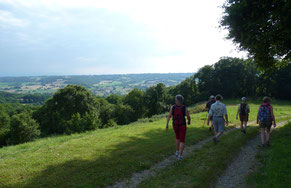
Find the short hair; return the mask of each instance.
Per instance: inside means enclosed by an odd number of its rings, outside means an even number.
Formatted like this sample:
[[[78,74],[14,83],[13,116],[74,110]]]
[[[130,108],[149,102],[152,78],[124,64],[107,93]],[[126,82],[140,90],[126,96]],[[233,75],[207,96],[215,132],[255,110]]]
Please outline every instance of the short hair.
[[[175,100],[181,102],[181,104],[184,100],[184,97],[180,94],[179,94],[175,96]]]
[[[219,95],[216,95],[215,99],[218,100],[222,100],[223,99],[222,95],[218,94]]]
[[[271,98],[266,96],[263,98],[263,102],[267,102],[270,103],[271,102]]]
[[[242,101],[246,101],[248,99],[246,97],[242,97]]]

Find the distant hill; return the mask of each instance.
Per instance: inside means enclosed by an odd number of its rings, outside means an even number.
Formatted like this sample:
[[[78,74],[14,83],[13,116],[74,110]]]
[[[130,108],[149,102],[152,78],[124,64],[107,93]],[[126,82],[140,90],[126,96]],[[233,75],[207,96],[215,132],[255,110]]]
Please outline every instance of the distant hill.
[[[0,77],[0,91],[3,91],[11,93],[40,94],[47,93],[54,93],[58,89],[62,88],[69,84],[83,85],[96,95],[101,96],[107,96],[111,94],[115,94],[122,95],[126,94],[134,88],[145,89],[151,86],[159,83],[163,83],[167,86],[173,86],[178,84],[186,78],[193,75],[193,73],[170,73],[166,74],[135,74],[113,75],[91,75],[69,76],[38,76],[16,77]]]

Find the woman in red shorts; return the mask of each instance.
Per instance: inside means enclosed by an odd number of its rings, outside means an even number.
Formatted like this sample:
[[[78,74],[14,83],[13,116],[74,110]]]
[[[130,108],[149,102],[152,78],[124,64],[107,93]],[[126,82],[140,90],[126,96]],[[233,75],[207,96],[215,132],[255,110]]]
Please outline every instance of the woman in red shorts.
[[[184,148],[186,132],[186,121],[185,116],[187,116],[188,124],[189,126],[191,120],[188,109],[187,108],[184,104],[183,106],[183,101],[184,99],[182,95],[177,95],[175,98],[175,100],[176,104],[175,104],[171,107],[167,121],[166,130],[168,130],[168,125],[171,118],[172,116],[173,118],[173,128],[175,132],[176,138],[176,155],[180,161],[181,159],[182,161],[182,155]]]

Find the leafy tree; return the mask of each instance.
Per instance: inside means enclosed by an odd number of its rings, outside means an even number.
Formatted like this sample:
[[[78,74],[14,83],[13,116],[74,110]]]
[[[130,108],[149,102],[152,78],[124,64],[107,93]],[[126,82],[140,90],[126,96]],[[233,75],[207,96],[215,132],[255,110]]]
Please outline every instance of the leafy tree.
[[[194,76],[198,81],[198,88],[200,95],[199,97],[203,100],[209,99],[207,98],[214,93],[215,82],[214,71],[214,67],[210,65],[206,65],[198,70],[198,71]]]
[[[145,113],[144,98],[144,92],[141,90],[137,89],[133,89],[127,94],[124,100],[125,104],[128,104],[134,110],[135,114],[135,115],[134,119],[137,120],[139,118],[143,117]]]
[[[79,114],[81,119],[88,114],[93,118],[91,122],[98,122],[96,120],[99,116],[100,106],[95,96],[83,86],[69,85],[64,88],[59,90],[54,94],[52,98],[46,101],[45,105],[35,112],[34,116],[40,124],[41,130],[43,134],[59,134],[71,132],[79,132],[79,130],[88,130],[88,127],[91,127],[90,130],[96,128],[96,125],[87,126],[86,124],[87,128],[83,127],[70,129],[67,123],[71,121],[73,128],[76,124]],[[72,120],[73,117],[76,120]]]
[[[114,118],[114,110],[116,105],[112,104],[111,104],[106,100],[102,98],[98,98],[98,101],[100,105],[100,113],[99,118],[100,118],[102,123],[101,124],[99,128],[103,128],[108,122],[110,120]]]
[[[119,104],[115,106],[113,115],[114,119],[115,121],[116,119],[117,124],[122,125],[129,124],[129,123],[134,121],[135,117],[134,119],[134,111],[129,105]],[[108,124],[109,120],[107,123]]]
[[[167,90],[164,84],[160,83],[156,86],[153,86],[147,89],[145,93],[145,99],[144,103],[147,110],[147,116],[150,117],[153,115],[158,114],[159,114],[166,111],[168,107],[167,106],[165,102],[166,102],[166,98],[167,96],[166,94]]]
[[[251,56],[253,56],[256,63],[261,70],[267,70],[283,63],[290,62],[291,58],[291,26],[291,15],[290,11],[291,7],[291,2],[284,0],[268,0],[264,1],[258,0],[227,0],[223,7],[224,9],[224,15],[221,22],[221,26],[229,30],[228,38],[233,40],[234,43],[238,44],[241,49],[248,51]]]
[[[195,103],[195,97],[197,96],[198,92],[196,81],[194,76],[187,78],[179,84],[176,86],[175,91],[175,95],[180,94],[182,94],[184,98],[184,102],[186,105],[190,105]]]
[[[118,104],[122,103],[122,97],[120,95],[112,94],[113,95],[109,95],[106,99],[109,103],[114,104]]]
[[[12,116],[11,121],[10,129],[9,134],[9,143],[13,144],[17,144],[26,142],[31,141],[38,137],[40,134],[39,128],[39,124],[33,119],[32,118],[29,112],[25,111],[24,112]]]
[[[7,137],[10,127],[10,119],[9,115],[5,112],[3,108],[0,105],[0,146],[4,145],[5,143],[6,145],[6,141]]]

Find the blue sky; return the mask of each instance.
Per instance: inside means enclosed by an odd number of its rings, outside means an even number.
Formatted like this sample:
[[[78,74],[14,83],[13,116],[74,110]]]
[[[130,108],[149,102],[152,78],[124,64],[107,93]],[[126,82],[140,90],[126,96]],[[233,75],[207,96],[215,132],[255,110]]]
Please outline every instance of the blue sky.
[[[246,53],[237,51],[235,46],[229,41],[224,39],[227,32],[218,28],[218,24],[222,10],[218,7],[223,4],[224,0],[205,0],[201,1],[185,0],[178,1],[164,0],[55,0],[0,0],[0,76],[47,75],[102,74],[140,73],[194,72],[204,65],[214,63],[224,56],[245,57]]]

